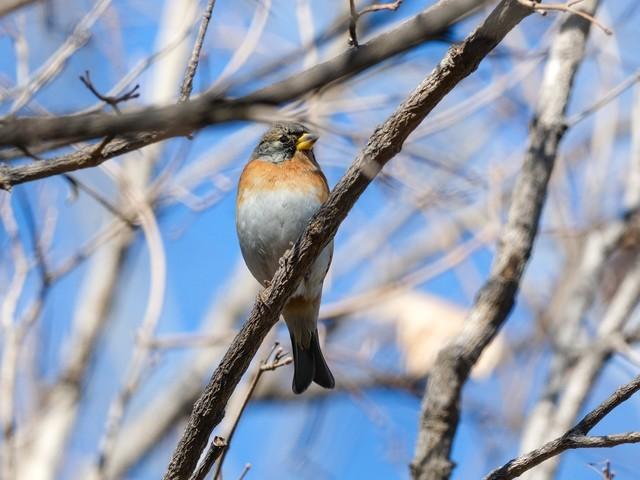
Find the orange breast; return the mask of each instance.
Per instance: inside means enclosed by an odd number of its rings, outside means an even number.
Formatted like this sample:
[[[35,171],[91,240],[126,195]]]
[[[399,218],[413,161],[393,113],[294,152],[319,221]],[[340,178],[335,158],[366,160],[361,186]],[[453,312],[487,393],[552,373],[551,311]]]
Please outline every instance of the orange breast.
[[[329,189],[325,176],[321,171],[304,153],[297,152],[292,159],[279,163],[275,163],[259,159],[252,160],[245,166],[239,181],[237,203],[241,204],[248,192],[257,193],[261,191],[272,191],[278,189],[288,189],[294,191],[302,191],[316,196],[320,202],[324,203],[328,197]]]

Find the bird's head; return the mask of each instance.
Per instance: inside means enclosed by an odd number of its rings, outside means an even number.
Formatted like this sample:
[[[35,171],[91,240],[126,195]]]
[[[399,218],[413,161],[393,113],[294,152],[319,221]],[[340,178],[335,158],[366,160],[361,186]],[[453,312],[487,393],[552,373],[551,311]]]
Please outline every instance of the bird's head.
[[[291,159],[298,150],[307,153],[311,151],[318,137],[310,132],[305,126],[297,123],[276,123],[264,134],[253,153],[252,158],[259,158],[277,163]]]

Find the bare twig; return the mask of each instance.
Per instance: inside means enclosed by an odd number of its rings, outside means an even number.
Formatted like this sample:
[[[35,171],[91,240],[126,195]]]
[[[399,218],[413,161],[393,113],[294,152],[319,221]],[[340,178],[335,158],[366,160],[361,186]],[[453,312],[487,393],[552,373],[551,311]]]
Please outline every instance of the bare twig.
[[[186,69],[182,85],[180,91],[180,102],[183,102],[189,99],[193,86],[193,81],[199,63],[201,51],[206,33],[212,14],[213,9],[215,5],[215,0],[209,0],[204,11],[196,39],[190,59]]]
[[[619,388],[608,398],[588,414],[572,428],[563,435],[547,443],[539,448],[512,460],[503,466],[493,471],[485,477],[485,480],[506,480],[515,478],[550,458],[556,456],[569,449],[584,448],[604,448],[629,443],[640,443],[640,432],[632,432],[621,434],[598,436],[588,436],[589,431],[614,409],[633,395],[640,389],[640,375],[627,384]]]
[[[100,93],[94,85],[90,77],[90,72],[86,69],[84,76],[80,74],[79,78],[86,87],[100,100],[111,106],[117,114],[121,114],[119,107],[118,109],[118,104],[124,102],[140,97],[139,89],[140,85],[137,84],[129,90],[122,93],[116,96],[105,95]]]
[[[349,0],[350,13],[349,28],[349,45],[356,47],[359,47],[357,36],[357,23],[360,17],[366,14],[383,10],[396,11],[400,6],[403,0],[396,0],[392,2],[370,5],[359,11],[356,9],[355,0]]]
[[[609,35],[613,34],[612,30],[607,27],[600,22],[593,16],[586,12],[578,8],[572,8],[576,4],[581,3],[582,0],[575,1],[570,1],[565,4],[544,4],[534,0],[519,0],[522,5],[526,6],[538,12],[540,12],[544,15],[548,11],[561,11],[577,15],[592,23],[602,30],[605,34]]]
[[[515,0],[503,0],[489,16],[465,41],[450,48],[445,57],[404,102],[372,135],[367,145],[335,188],[327,201],[313,218],[302,236],[283,258],[280,267],[268,287],[262,292],[246,322],[231,345],[194,408],[184,433],[165,474],[165,479],[178,479],[190,476],[213,428],[221,421],[226,403],[265,336],[278,319],[280,311],[298,283],[304,272],[334,235],[337,229],[355,202],[384,165],[397,154],[408,136],[434,107],[464,78],[474,71],[482,60],[516,24],[531,13]]]
[[[272,371],[289,364],[294,360],[289,356],[287,356],[277,342],[276,342],[265,359],[261,361],[256,372],[241,406],[236,417],[233,422],[228,437],[228,443],[230,448],[233,437],[239,423],[240,419],[246,408],[256,388],[263,373],[267,371]],[[222,476],[222,469],[229,447],[222,454],[213,477],[214,480],[221,480]]]
[[[238,478],[238,480],[243,480],[246,476],[251,468],[252,467],[250,463],[245,464],[245,465],[241,474]]]
[[[596,111],[608,104],[612,100],[619,96],[638,82],[640,81],[640,72],[636,72],[624,80],[619,84],[613,88],[604,96],[582,111],[575,114],[569,117],[566,122],[568,128],[572,127]]]

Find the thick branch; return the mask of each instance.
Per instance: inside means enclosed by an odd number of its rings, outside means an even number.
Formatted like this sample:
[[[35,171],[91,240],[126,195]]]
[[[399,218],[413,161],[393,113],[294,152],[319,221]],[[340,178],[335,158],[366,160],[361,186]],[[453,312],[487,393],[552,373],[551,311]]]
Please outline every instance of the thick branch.
[[[511,311],[525,267],[531,254],[551,174],[561,139],[564,133],[564,116],[575,74],[583,56],[589,23],[573,15],[563,23],[552,47],[541,89],[541,95],[529,137],[529,144],[521,172],[515,187],[507,221],[500,239],[489,278],[478,294],[468,319],[466,328],[459,337],[441,351],[429,379],[423,404],[417,444],[412,467],[413,479],[448,479],[454,466],[450,459],[451,449],[459,418],[461,392],[471,369],[484,349],[495,336]]]
[[[16,185],[81,169],[95,167],[108,159],[134,151],[151,144],[167,138],[159,133],[142,133],[131,139],[126,140],[122,139],[112,141],[105,145],[101,144],[80,150],[71,154],[15,167],[10,167],[0,164],[0,189],[9,190]]]
[[[392,30],[381,35],[357,49],[350,49],[334,58],[246,96],[234,100],[220,98],[220,92],[210,91],[195,99],[176,105],[139,109],[120,115],[96,114],[69,115],[50,118],[6,118],[0,125],[0,146],[18,146],[27,148],[51,140],[79,141],[112,135],[129,135],[142,132],[161,131],[167,136],[182,135],[213,124],[235,120],[259,119],[264,111],[256,108],[283,104],[329,83],[358,73],[388,58],[408,50],[437,35],[462,16],[482,3],[482,0],[444,0]]]
[[[490,473],[484,480],[507,480],[517,477],[548,459],[558,455],[567,450],[581,448],[605,448],[627,443],[640,443],[640,432],[632,432],[621,434],[601,436],[587,436],[588,432],[616,407],[627,400],[640,389],[640,375],[632,381],[616,390],[611,396],[590,412],[577,424],[562,436],[551,441],[539,448],[510,461],[506,464]]]
[[[168,468],[165,479],[182,479],[191,474],[212,430],[221,421],[228,400],[268,331],[278,320],[280,311],[307,269],[330,240],[355,202],[385,164],[400,151],[404,141],[426,116],[455,85],[475,70],[480,62],[516,24],[531,12],[515,0],[503,0],[482,24],[462,43],[451,47],[442,61],[386,122],[376,129],[369,141],[318,213],[313,217],[303,235],[282,259],[282,264],[269,285],[258,299],[249,318],[231,345],[194,408],[185,431]]]

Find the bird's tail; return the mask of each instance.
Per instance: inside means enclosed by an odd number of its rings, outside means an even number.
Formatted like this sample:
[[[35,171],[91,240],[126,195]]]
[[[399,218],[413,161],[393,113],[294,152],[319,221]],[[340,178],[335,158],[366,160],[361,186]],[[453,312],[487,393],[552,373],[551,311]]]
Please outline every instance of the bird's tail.
[[[320,296],[311,300],[301,297],[290,298],[283,311],[283,316],[290,332],[294,362],[294,375],[292,385],[293,392],[297,394],[304,392],[313,381],[324,388],[334,388],[335,380],[328,367],[321,351],[316,327],[320,303]]]
[[[291,332],[291,339],[294,363],[294,375],[292,385],[293,392],[299,394],[303,392],[308,388],[312,381],[325,388],[332,389],[335,385],[335,380],[323,356],[319,342],[317,328],[311,336],[311,338],[308,348],[302,347],[296,340]]]

